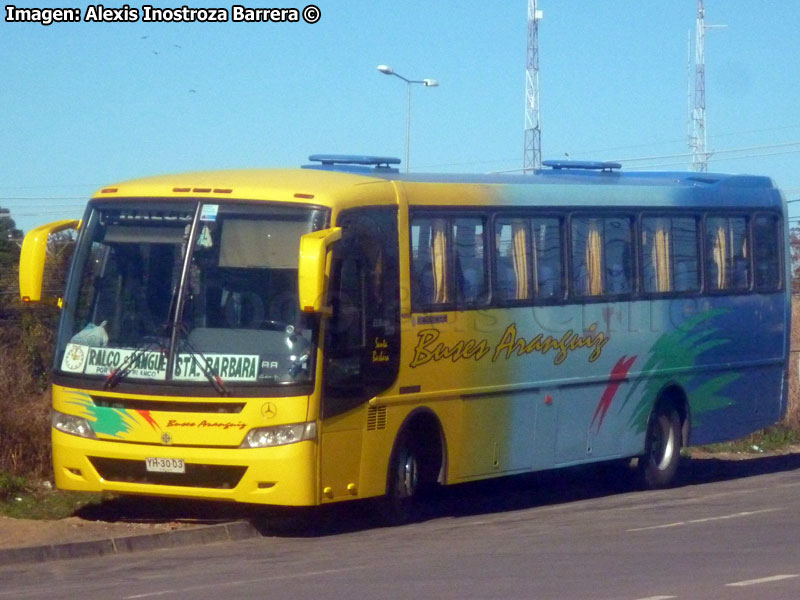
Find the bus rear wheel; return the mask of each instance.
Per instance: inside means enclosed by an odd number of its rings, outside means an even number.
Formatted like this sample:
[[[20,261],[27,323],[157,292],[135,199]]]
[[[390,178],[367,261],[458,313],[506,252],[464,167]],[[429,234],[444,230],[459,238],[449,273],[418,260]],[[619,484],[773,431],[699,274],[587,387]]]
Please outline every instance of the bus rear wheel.
[[[639,474],[642,484],[648,489],[656,489],[668,487],[673,483],[679,464],[682,443],[681,438],[681,425],[679,415],[675,409],[665,407],[656,410],[651,417],[648,427],[645,443],[645,454],[639,458]]]

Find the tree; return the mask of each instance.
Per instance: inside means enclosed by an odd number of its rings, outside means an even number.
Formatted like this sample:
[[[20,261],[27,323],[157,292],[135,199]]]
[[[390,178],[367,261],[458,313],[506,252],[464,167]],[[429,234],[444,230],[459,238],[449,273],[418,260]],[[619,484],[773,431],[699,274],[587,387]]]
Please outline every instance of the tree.
[[[9,305],[18,291],[17,277],[20,248],[22,237],[22,231],[16,228],[16,224],[10,216],[8,209],[0,208],[0,319],[2,319]]]

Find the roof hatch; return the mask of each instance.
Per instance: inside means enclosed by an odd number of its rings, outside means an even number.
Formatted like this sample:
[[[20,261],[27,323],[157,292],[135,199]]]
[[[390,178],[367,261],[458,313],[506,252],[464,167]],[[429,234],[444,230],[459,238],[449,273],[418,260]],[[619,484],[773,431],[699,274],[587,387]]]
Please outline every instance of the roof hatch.
[[[398,169],[390,165],[399,165],[401,161],[400,158],[359,155],[316,154],[308,157],[310,161],[318,162],[321,164],[302,165],[302,168],[311,169],[340,171],[344,172],[359,173],[399,173]]]
[[[623,168],[621,164],[617,162],[603,161],[586,161],[564,160],[548,160],[542,162],[543,166],[549,167],[555,170],[568,169],[610,171]]]

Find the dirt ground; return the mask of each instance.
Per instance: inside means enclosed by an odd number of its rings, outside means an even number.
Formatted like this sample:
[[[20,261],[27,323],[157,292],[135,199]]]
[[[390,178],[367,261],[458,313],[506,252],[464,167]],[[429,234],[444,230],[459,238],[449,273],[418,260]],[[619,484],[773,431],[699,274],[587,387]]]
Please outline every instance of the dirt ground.
[[[57,544],[123,537],[133,535],[157,533],[171,530],[186,525],[178,522],[166,523],[116,522],[92,521],[75,516],[59,520],[38,520],[16,519],[0,516],[0,549]]]
[[[177,529],[206,524],[223,523],[250,518],[252,510],[242,505],[130,496],[116,498],[85,506],[68,518],[53,520],[41,520],[19,519],[0,516],[0,549],[69,543],[167,532]]]

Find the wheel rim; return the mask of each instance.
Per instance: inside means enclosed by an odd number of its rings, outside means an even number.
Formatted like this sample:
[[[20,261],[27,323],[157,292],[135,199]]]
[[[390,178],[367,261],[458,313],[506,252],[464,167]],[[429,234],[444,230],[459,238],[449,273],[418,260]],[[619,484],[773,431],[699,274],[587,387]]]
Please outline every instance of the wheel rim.
[[[653,428],[650,443],[650,459],[659,471],[664,471],[669,467],[675,450],[675,437],[674,432],[667,418],[660,416]]]
[[[413,496],[416,490],[418,482],[418,473],[417,462],[414,456],[411,452],[406,451],[399,462],[398,481],[398,495],[402,498],[408,498]]]

